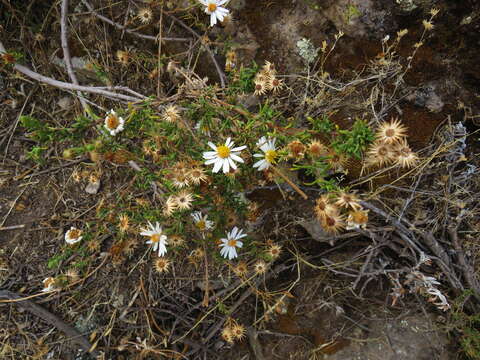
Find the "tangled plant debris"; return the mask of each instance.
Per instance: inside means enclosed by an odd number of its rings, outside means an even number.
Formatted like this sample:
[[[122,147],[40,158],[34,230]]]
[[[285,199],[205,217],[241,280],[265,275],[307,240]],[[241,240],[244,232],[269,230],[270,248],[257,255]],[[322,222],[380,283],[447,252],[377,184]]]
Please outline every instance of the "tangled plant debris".
[[[4,24],[0,32],[1,74],[10,98],[24,98],[22,108],[3,98],[12,108],[2,116],[1,144],[5,146],[0,188],[7,198],[12,188],[17,195],[2,209],[0,231],[20,234],[0,243],[0,306],[11,307],[11,315],[0,318],[6,329],[28,317],[14,309],[17,303],[59,330],[27,326],[34,335],[26,343],[6,331],[0,334],[6,358],[66,358],[77,352],[58,341],[63,335],[76,336],[79,349],[99,359],[122,358],[228,359],[247,342],[257,358],[265,358],[261,343],[273,335],[304,339],[300,350],[282,353],[312,360],[348,347],[346,323],[365,330],[364,316],[356,309],[371,296],[381,300],[392,313],[414,303],[424,311],[446,317],[445,326],[458,341],[458,349],[472,358],[479,358],[480,347],[475,339],[480,292],[478,272],[478,162],[471,157],[470,139],[479,135],[465,125],[475,114],[454,123],[450,117],[419,147],[415,134],[423,124],[407,123],[406,101],[416,90],[406,81],[423,49],[436,31],[440,9],[433,8],[411,29],[400,29],[378,40],[379,53],[364,62],[361,70],[332,72],[331,62],[346,36],[340,28],[321,39],[304,35],[296,43],[296,55],[303,65],[301,73],[288,73],[273,56],[256,62],[244,61],[229,29],[238,21],[236,8],[226,0],[117,2],[61,0],[60,4],[37,6],[44,19],[38,24],[26,6],[5,1]],[[313,326],[304,334],[296,320],[299,314],[313,314],[333,308],[336,317],[344,320],[333,333],[320,335]],[[297,293],[303,281],[316,279],[323,290],[312,294],[313,311]],[[70,105],[55,106],[50,100],[66,94],[73,99]],[[73,66],[73,54],[81,56],[83,67]],[[58,50],[62,51],[62,63],[51,61]],[[28,241],[37,241],[39,251],[31,252]],[[17,28],[22,28],[22,43],[16,39]],[[47,34],[56,34],[58,38],[46,43]],[[49,311],[39,307],[34,302],[47,303]],[[30,220],[21,216],[32,207]],[[25,36],[32,36],[36,41],[27,44]],[[34,203],[42,205],[35,214]]]

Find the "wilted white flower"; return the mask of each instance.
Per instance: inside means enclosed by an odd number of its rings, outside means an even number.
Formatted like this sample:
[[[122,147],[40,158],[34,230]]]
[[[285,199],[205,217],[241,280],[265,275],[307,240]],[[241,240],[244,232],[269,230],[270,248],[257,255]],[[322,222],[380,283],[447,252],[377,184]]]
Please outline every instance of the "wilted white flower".
[[[112,108],[108,114],[107,112],[107,115],[104,121],[104,127],[109,131],[110,135],[114,136],[120,132],[124,130],[124,120],[121,116],[120,118]]]
[[[261,137],[257,143],[257,146],[263,151],[263,155],[258,153],[252,156],[259,158],[263,158],[256,162],[253,166],[254,168],[258,168],[259,172],[268,169],[275,161],[277,154],[275,147],[275,143],[276,139],[266,139],[265,137]]]
[[[225,17],[229,14],[229,10],[221,6],[227,3],[230,0],[199,0],[201,4],[205,6],[205,11],[210,17],[210,26],[214,26],[217,22],[217,18],[221,23]]]
[[[154,225],[149,222],[149,229],[142,229],[140,235],[146,236],[150,237],[149,238],[146,243],[149,244],[153,244],[153,251],[158,251],[158,256],[164,256],[167,252],[166,246],[167,242],[167,236],[164,234],[162,228],[157,221]]]
[[[49,292],[55,289],[55,279],[51,277],[47,277],[49,278],[46,278],[42,281],[44,288],[40,291],[45,292]]]
[[[214,151],[203,152],[203,158],[207,160],[204,165],[214,164],[212,172],[215,173],[222,169],[224,174],[230,172],[230,167],[236,169],[237,167],[234,161],[244,163],[244,161],[240,156],[239,158],[240,151],[246,148],[247,146],[233,147],[234,143],[229,136],[224,145],[215,146],[212,142],[208,142],[208,144]]]
[[[243,234],[241,229],[235,227],[229,232],[227,232],[227,238],[220,239],[222,243],[219,245],[221,248],[220,253],[224,258],[228,258],[230,260],[238,256],[236,248],[240,248],[243,246],[243,242],[239,239],[246,237],[248,234]]]
[[[191,215],[194,220],[195,226],[202,232],[211,230],[214,226],[214,222],[210,220],[208,220],[208,214],[203,215],[201,211],[197,211],[191,214]]]
[[[82,235],[81,237],[82,232],[81,230],[74,228],[76,227],[71,227],[65,234],[65,241],[69,244],[71,245],[81,241],[82,237]]]

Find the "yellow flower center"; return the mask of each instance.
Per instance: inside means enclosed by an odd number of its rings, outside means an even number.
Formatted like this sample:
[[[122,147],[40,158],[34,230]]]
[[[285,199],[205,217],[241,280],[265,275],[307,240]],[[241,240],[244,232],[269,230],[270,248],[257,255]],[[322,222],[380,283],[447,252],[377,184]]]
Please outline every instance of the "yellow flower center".
[[[223,158],[228,158],[230,154],[230,148],[224,145],[222,145],[217,147],[217,153],[219,157],[225,159]]]
[[[230,247],[236,247],[237,243],[237,240],[233,239],[230,239],[227,244]]]
[[[198,229],[203,231],[204,230],[206,229],[206,222],[203,220],[201,220],[197,222],[196,225]]]
[[[152,243],[156,243],[160,241],[160,235],[158,234],[154,234],[150,236],[150,241],[151,239]]]
[[[274,163],[275,159],[277,155],[277,152],[274,150],[267,150],[265,153],[265,159],[270,163]]]
[[[117,116],[111,114],[109,115],[108,116],[106,122],[107,127],[110,129],[116,129],[119,125],[119,121],[117,117]]]
[[[81,232],[81,231],[77,229],[74,229],[69,231],[69,238],[72,239],[76,239],[80,236]]]
[[[213,12],[216,11],[217,7],[218,6],[214,3],[209,3],[208,6],[208,10],[209,12]]]

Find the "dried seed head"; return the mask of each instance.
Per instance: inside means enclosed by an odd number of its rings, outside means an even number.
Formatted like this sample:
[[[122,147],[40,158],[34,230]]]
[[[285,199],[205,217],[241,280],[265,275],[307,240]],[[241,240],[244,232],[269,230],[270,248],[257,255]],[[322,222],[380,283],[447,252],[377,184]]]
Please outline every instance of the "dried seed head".
[[[244,326],[236,322],[231,328],[231,330],[233,337],[237,340],[241,340],[245,337],[245,333],[246,331]]]
[[[149,8],[143,8],[139,10],[137,16],[141,23],[142,22],[144,24],[148,24],[152,21],[153,17],[153,13],[151,9]]]
[[[403,139],[407,136],[406,131],[407,133],[407,128],[401,124],[401,122],[397,119],[393,119],[389,122],[383,122],[377,130],[376,136],[378,141],[382,142],[386,144],[392,144],[399,141]]]
[[[164,257],[160,257],[155,260],[155,269],[158,273],[162,273],[170,271],[169,270],[170,262],[171,261]]]
[[[303,144],[298,140],[293,140],[295,141],[290,142],[287,146],[289,150],[289,155],[295,159],[299,159],[303,158],[305,153],[306,149],[305,145]]]
[[[121,65],[125,66],[129,64],[131,57],[129,53],[130,52],[119,50],[116,53],[116,55],[117,61],[121,63]]]
[[[253,266],[254,270],[257,275],[263,274],[266,272],[267,268],[267,264],[262,260],[258,260]]]
[[[245,276],[248,272],[248,266],[245,262],[241,261],[233,268],[233,272],[239,277],[241,277]]]
[[[325,215],[321,222],[322,228],[327,232],[332,234],[336,234],[345,227],[345,224],[342,216],[338,214],[334,214],[330,213],[330,214]]]

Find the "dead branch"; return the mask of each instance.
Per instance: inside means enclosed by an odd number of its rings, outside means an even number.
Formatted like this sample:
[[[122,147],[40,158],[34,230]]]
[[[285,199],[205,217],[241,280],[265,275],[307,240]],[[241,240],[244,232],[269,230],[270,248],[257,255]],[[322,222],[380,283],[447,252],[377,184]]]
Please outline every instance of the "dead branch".
[[[56,328],[66,334],[68,338],[86,352],[87,352],[96,357],[100,356],[100,352],[94,349],[90,351],[92,344],[81,334],[73,327],[68,324],[61,319],[30,300],[25,300],[14,302],[17,304]],[[11,300],[21,299],[21,296],[13,292],[6,290],[0,290],[0,298]]]
[[[212,61],[214,65],[219,76],[220,81],[222,89],[223,87],[224,89],[226,85],[225,82],[225,75],[219,65],[213,53],[209,47],[209,46],[205,44],[201,36],[198,34],[191,28],[183,22],[172,15],[169,14],[165,12],[164,14],[171,19],[171,20],[179,25],[196,37],[196,38],[200,40],[200,44],[204,47]]]
[[[69,0],[62,0],[61,9],[61,17],[60,21],[61,29],[61,41],[63,53],[63,57],[65,62],[68,74],[73,84],[79,85],[79,83],[73,68],[71,60],[70,52],[68,44],[68,26],[67,22],[68,8]],[[88,111],[88,106],[82,96],[80,92],[77,92],[80,102],[85,111]]]
[[[118,29],[126,32],[129,34],[145,39],[155,41],[159,40],[157,37],[149,35],[139,33],[133,30],[129,29],[122,25],[117,23],[95,11],[91,4],[86,1],[87,0],[82,0],[82,2],[93,15],[99,19],[113,26]],[[192,40],[188,38],[166,37],[162,37],[162,40],[167,41],[176,41],[187,42]]]
[[[256,330],[252,327],[248,327],[247,330],[247,335],[248,339],[256,360],[264,360],[265,358],[263,354],[262,348],[260,343],[258,339],[258,334]]]
[[[143,100],[147,98],[146,96],[139,97],[135,97],[117,93],[101,89],[101,88],[85,86],[78,85],[61,81],[40,74],[33,71],[27,67],[19,64],[15,64],[13,68],[17,71],[33,79],[46,84],[59,88],[74,91],[80,91],[97,94],[118,100],[122,100],[128,102],[138,102]],[[7,52],[2,42],[0,40],[0,54],[7,53]]]

